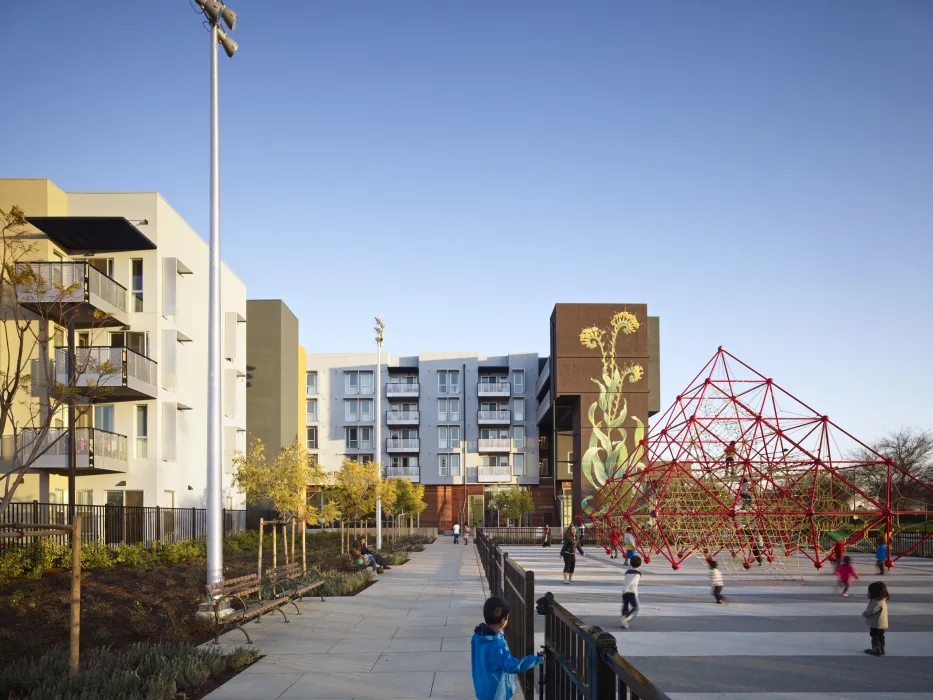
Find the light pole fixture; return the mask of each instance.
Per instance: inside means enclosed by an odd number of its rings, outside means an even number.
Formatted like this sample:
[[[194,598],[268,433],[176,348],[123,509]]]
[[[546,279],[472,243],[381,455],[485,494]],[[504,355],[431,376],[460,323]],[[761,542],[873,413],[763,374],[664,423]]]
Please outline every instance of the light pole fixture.
[[[384,472],[381,461],[382,457],[381,428],[382,417],[380,405],[381,387],[381,351],[384,341],[384,323],[378,314],[375,318],[376,325],[374,329],[376,333],[377,357],[376,375],[374,379],[375,391],[375,458],[379,471],[379,477],[381,482]],[[382,509],[381,496],[377,494],[376,509],[376,549],[382,549]]]
[[[228,57],[232,57],[239,46],[220,27],[221,20],[232,32],[237,24],[237,14],[218,0],[195,0],[209,25],[211,37],[210,80],[210,211],[208,369],[207,466],[206,520],[207,560],[207,584],[219,583],[223,576],[222,453],[221,374],[222,370],[221,321],[221,268],[219,214],[219,117],[217,44],[221,44]]]

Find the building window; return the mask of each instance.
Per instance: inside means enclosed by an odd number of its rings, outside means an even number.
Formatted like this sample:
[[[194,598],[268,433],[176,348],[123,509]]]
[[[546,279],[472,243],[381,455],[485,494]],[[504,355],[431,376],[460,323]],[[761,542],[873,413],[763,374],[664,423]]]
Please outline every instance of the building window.
[[[390,458],[390,466],[397,468],[401,467],[406,468],[418,468],[418,456],[394,456]]]
[[[354,371],[350,372],[345,372],[345,394],[350,395],[359,394],[359,372]]]
[[[457,395],[460,393],[459,386],[459,370],[438,370],[438,394],[448,394]]]
[[[76,493],[76,505],[82,506],[89,506],[93,505],[93,490],[78,490]]]
[[[508,439],[508,429],[504,428],[503,429],[493,428],[480,428],[479,433],[480,439],[499,439],[501,438]]]
[[[439,476],[460,476],[460,454],[439,454]]]
[[[438,421],[460,421],[460,398],[452,398],[450,399],[438,399]]]
[[[311,450],[318,449],[318,427],[307,427],[306,430],[306,449]]]
[[[361,421],[368,422],[374,421],[374,399],[360,399],[360,409]]]
[[[366,395],[371,395],[374,393],[373,378],[373,372],[369,371],[360,371],[360,393]]]
[[[509,467],[509,459],[508,455],[481,455],[481,465],[484,467]]]
[[[359,428],[351,428],[349,427],[345,429],[346,441],[346,449],[359,449]]]
[[[355,399],[349,399],[344,401],[345,409],[345,422],[359,422],[359,400]]]
[[[136,405],[136,443],[135,456],[138,458],[146,458],[148,455],[148,406],[144,405]]]
[[[514,394],[525,394],[525,374],[524,370],[514,370],[512,374],[512,385]]]
[[[362,427],[359,429],[360,445],[360,449],[374,449],[373,432],[373,428],[366,427]]]
[[[460,426],[438,426],[438,449],[459,449],[460,445]]]
[[[134,311],[139,312],[143,311],[143,259],[131,259],[131,292],[134,303]]]
[[[306,394],[310,396],[314,396],[318,394],[318,373],[315,371],[310,371],[306,373]]]
[[[525,419],[525,402],[524,398],[515,398],[513,401],[513,420],[517,422],[524,421]]]
[[[391,429],[389,435],[390,440],[396,441],[399,440],[417,440],[419,436],[418,429],[416,428],[407,429],[402,428],[402,429]]]
[[[306,400],[306,423],[313,423],[318,421],[318,403],[317,399]]]
[[[414,385],[418,383],[418,375],[394,375],[394,374],[389,377],[388,382],[390,384]]]
[[[516,449],[524,449],[525,431],[524,426],[513,426],[512,431],[513,447]]]
[[[513,458],[513,467],[512,471],[515,476],[524,476],[524,471],[525,453],[517,453],[512,456]]]

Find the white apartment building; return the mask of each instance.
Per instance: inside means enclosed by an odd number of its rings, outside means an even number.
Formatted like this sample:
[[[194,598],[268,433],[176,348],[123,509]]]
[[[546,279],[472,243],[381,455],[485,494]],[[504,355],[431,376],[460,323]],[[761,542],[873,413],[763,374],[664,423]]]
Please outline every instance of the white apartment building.
[[[374,460],[376,420],[381,423],[382,461],[387,477],[406,477],[424,484],[430,511],[439,499],[436,492],[443,487],[468,485],[473,498],[481,499],[503,486],[529,487],[538,484],[538,442],[535,393],[539,363],[536,353],[515,353],[504,356],[483,357],[473,353],[427,353],[406,357],[383,357],[382,376],[375,378],[376,354],[308,354],[306,364],[306,438],[308,452],[328,470],[337,470],[344,458]],[[426,512],[422,522],[435,522],[438,512]],[[375,393],[380,392],[380,415],[376,416]]]
[[[207,413],[208,245],[157,192],[107,193],[63,192],[47,180],[0,180],[0,204],[23,207],[31,225],[47,239],[44,259],[32,261],[37,271],[53,280],[78,283],[78,300],[91,312],[97,309],[113,315],[106,327],[76,327],[77,357],[110,362],[120,370],[106,381],[109,388],[77,426],[76,500],[77,504],[179,507],[203,507],[206,500]],[[245,508],[244,497],[232,487],[232,454],[245,446],[246,414],[246,291],[244,283],[224,264],[222,274],[223,341],[224,503],[227,508]],[[60,439],[38,462],[16,494],[16,501],[67,502],[68,442]],[[67,352],[57,349],[54,366],[59,381],[67,381]],[[55,347],[65,346],[66,328],[54,325],[48,331]],[[55,430],[65,432],[67,415],[55,418]],[[30,440],[28,429],[15,439]]]

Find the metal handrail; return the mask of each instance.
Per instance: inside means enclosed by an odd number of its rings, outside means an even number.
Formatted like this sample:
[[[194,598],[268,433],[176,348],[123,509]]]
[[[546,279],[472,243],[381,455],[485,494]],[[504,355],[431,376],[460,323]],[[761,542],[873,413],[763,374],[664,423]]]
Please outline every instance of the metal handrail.
[[[477,413],[477,420],[511,420],[511,410],[479,410]]]
[[[409,448],[420,449],[420,438],[387,438],[386,443],[387,449],[404,449]]]
[[[49,287],[36,295],[36,302],[56,303],[84,301],[84,293],[88,292],[100,297],[124,313],[128,310],[127,289],[115,280],[88,263],[83,261],[67,262],[59,262],[38,261],[16,263],[17,268],[29,267],[43,283],[47,283]],[[75,285],[80,288],[82,294],[76,294],[77,289],[63,295],[61,290],[66,290]],[[57,280],[55,273],[58,269]],[[59,289],[53,285],[58,285]]]

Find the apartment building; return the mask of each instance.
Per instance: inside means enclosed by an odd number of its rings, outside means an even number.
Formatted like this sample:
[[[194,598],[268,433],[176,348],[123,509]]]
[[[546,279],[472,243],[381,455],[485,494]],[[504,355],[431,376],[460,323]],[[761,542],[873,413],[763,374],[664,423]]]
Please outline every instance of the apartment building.
[[[207,404],[208,245],[157,192],[108,193],[64,192],[47,179],[0,179],[0,206],[23,208],[37,244],[33,268],[52,283],[77,284],[74,302],[83,312],[75,324],[76,357],[89,359],[95,367],[108,362],[119,370],[107,380],[109,391],[95,397],[95,404],[76,427],[76,499],[77,504],[182,507],[205,505]],[[222,265],[224,505],[229,508],[244,508],[244,498],[232,485],[232,454],[245,446],[246,414],[246,287],[226,265]],[[16,500],[68,503],[68,441],[57,440],[35,465],[16,494]],[[52,318],[46,330],[55,356],[51,365],[58,381],[68,380],[65,320]],[[3,436],[6,457],[10,446],[32,439],[28,426],[19,433]],[[67,414],[54,417],[50,443],[67,431]],[[51,376],[34,383],[34,400],[42,402],[41,393],[55,384]],[[104,324],[91,322],[95,310],[110,314]],[[20,300],[37,309],[45,300],[33,298]],[[89,386],[93,379],[79,376],[78,386]]]
[[[422,353],[416,356],[384,357],[380,376],[376,376],[376,354],[307,354],[305,381],[305,436],[308,453],[328,469],[337,470],[343,459],[373,460],[376,453],[376,423],[380,424],[383,469],[386,477],[405,477],[424,485],[427,508],[420,518],[423,525],[450,528],[454,522],[494,525],[499,517],[488,505],[498,489],[516,487],[530,491],[535,507],[531,524],[568,524],[599,486],[599,477],[582,469],[582,459],[594,432],[589,409],[601,401],[597,384],[607,366],[639,366],[640,379],[629,378],[622,389],[629,415],[618,427],[626,429],[627,451],[634,450],[633,437],[638,420],[645,425],[660,408],[659,318],[649,316],[645,304],[556,304],[550,320],[550,356],[516,352],[500,356],[481,356],[474,353]],[[620,310],[639,318],[638,327],[606,344],[606,354],[580,343],[583,328],[612,328],[613,319]],[[378,391],[381,405],[377,415],[375,398]]]

